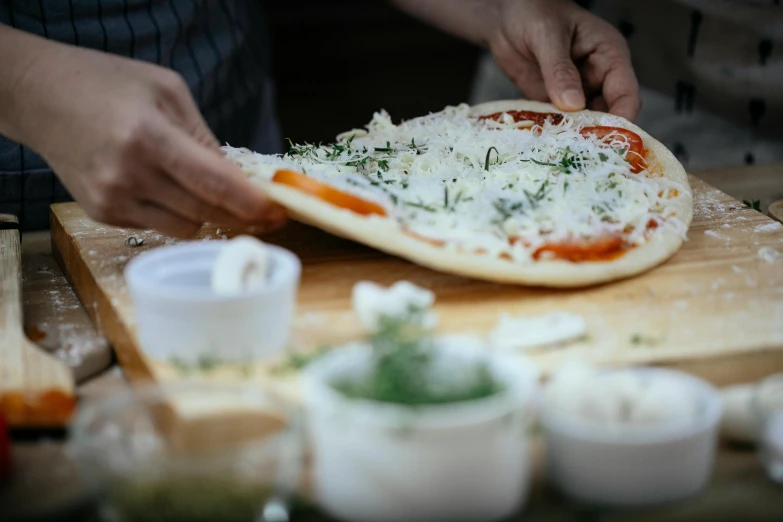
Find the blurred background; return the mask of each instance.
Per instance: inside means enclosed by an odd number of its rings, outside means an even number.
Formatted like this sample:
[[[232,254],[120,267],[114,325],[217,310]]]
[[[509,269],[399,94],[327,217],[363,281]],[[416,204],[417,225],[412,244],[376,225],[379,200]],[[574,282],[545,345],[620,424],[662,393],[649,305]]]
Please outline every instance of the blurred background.
[[[386,109],[395,120],[412,118],[468,100],[480,50],[469,44],[435,30],[401,13],[382,1],[352,0],[292,0],[284,2],[264,2],[271,25],[274,50],[274,76],[277,83],[278,110],[283,136],[297,142],[331,141],[339,132],[366,125],[377,110]]]
[[[643,108],[636,122],[670,149],[689,171],[783,162],[783,132],[776,119],[783,111],[783,14],[779,2],[752,0],[582,0],[577,2],[613,25],[627,38],[642,90]],[[284,136],[296,142],[331,141],[337,133],[367,124],[375,111],[384,108],[398,121],[439,110],[446,105],[523,97],[487,52],[435,30],[395,10],[382,0],[296,0],[265,3],[273,34],[279,117]]]
[[[277,84],[278,110],[283,136],[295,142],[331,141],[338,133],[367,124],[376,110],[386,109],[396,121],[411,118],[442,109],[446,105],[466,102],[469,98],[480,49],[435,30],[399,12],[382,0],[291,0],[283,2],[264,2],[272,30],[274,50],[274,75]]]

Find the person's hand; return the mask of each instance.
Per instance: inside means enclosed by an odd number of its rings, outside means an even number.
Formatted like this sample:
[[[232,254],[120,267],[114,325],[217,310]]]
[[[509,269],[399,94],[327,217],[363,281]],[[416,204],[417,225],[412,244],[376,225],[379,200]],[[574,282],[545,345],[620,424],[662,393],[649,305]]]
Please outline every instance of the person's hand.
[[[498,0],[495,23],[487,24],[489,32],[484,38],[496,61],[503,70],[517,85],[527,98],[540,101],[551,101],[562,110],[580,110],[586,108],[610,112],[633,121],[639,110],[641,102],[638,85],[632,66],[628,47],[622,35],[611,25],[568,0]]]
[[[283,209],[270,201],[260,189],[249,182],[238,167],[223,158],[216,140],[203,120],[183,80],[175,72],[141,62],[83,49],[46,42],[43,51],[16,81],[13,94],[17,139],[40,153],[91,218],[108,224],[136,228],[153,228],[170,235],[185,237],[193,236],[203,223],[252,226],[257,229],[270,229],[281,225],[286,218]]]

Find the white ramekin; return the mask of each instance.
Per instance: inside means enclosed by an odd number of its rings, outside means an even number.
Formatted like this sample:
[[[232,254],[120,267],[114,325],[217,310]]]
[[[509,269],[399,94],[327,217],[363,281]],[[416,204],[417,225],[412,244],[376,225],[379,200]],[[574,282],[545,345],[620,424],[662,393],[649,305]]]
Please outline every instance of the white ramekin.
[[[210,274],[217,256],[226,241],[194,241],[162,248],[140,255],[126,267],[125,276],[133,302],[139,341],[143,351],[152,358],[169,361],[173,359],[188,364],[195,364],[204,357],[225,362],[245,362],[273,357],[281,352],[288,342],[295,306],[301,270],[301,264],[297,257],[287,250],[269,245],[271,268],[268,285],[234,296],[221,296],[213,293],[210,286]]]
[[[718,390],[709,384],[684,372],[659,368],[637,368],[629,371],[642,372],[652,378],[665,380],[690,391],[699,404],[699,414],[691,423],[672,422],[649,425],[607,425],[600,422],[577,417],[543,403],[542,418],[547,447],[548,477],[568,496],[587,503],[627,506],[650,506],[691,497],[706,486],[710,478],[715,457],[722,403]]]
[[[412,407],[346,397],[330,386],[334,378],[364,371],[371,361],[370,348],[360,344],[335,350],[312,363],[304,372],[306,416],[314,455],[313,475],[316,500],[325,511],[339,520],[362,522],[471,521],[488,521],[504,519],[521,509],[526,499],[531,479],[531,467],[529,426],[537,389],[537,373],[531,364],[518,357],[487,351],[480,341],[452,337],[439,340],[438,352],[452,361],[487,360],[492,372],[505,386],[504,391],[485,399],[445,405]]]

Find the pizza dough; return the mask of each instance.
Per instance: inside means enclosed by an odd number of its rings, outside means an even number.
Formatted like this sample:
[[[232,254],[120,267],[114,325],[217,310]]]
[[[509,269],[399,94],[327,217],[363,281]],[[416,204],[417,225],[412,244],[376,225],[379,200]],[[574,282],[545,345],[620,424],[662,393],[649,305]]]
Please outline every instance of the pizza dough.
[[[673,155],[661,144],[641,129],[620,117],[589,111],[565,114],[548,104],[517,100],[488,103],[469,108],[467,115],[474,118],[505,111],[532,111],[564,114],[576,126],[611,126],[632,130],[643,139],[648,170],[645,181],[661,184],[661,192],[668,186],[677,187],[676,196],[667,201],[665,225],[653,230],[645,240],[614,259],[576,262],[558,259],[519,260],[487,253],[479,249],[472,251],[449,248],[407,232],[393,216],[360,215],[288,186],[272,181],[271,174],[278,168],[298,168],[291,158],[263,157],[245,149],[223,148],[228,157],[239,164],[255,183],[264,188],[270,197],[287,208],[293,218],[339,236],[356,241],[438,271],[502,283],[564,287],[578,287],[616,280],[641,273],[663,262],[678,250],[683,241],[692,217],[692,198],[685,171]],[[348,135],[361,139],[369,135],[364,131],[352,131],[341,137]],[[487,152],[488,164],[492,157],[491,149]],[[421,145],[412,144],[412,150]],[[530,130],[517,130],[522,134]],[[575,206],[585,203],[573,202]]]

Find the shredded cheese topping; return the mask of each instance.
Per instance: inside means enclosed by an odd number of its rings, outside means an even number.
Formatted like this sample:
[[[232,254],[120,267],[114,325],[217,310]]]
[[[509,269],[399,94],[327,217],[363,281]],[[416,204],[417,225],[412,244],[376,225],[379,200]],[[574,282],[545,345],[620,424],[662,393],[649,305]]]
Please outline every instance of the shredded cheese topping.
[[[533,262],[535,252],[545,245],[585,242],[610,237],[622,237],[625,245],[636,247],[666,228],[684,237],[687,227],[670,209],[674,201],[690,193],[687,186],[646,171],[634,175],[626,158],[626,138],[619,134],[601,138],[579,133],[584,125],[568,115],[557,126],[550,122],[523,129],[507,113],[498,121],[471,116],[465,104],[395,125],[385,111],[376,113],[366,129],[342,133],[333,145],[293,145],[284,156],[266,156],[227,146],[222,150],[249,174],[270,180],[278,168],[293,169],[352,194],[382,204],[402,229],[419,237],[442,245],[448,250],[502,255],[518,262]]]

